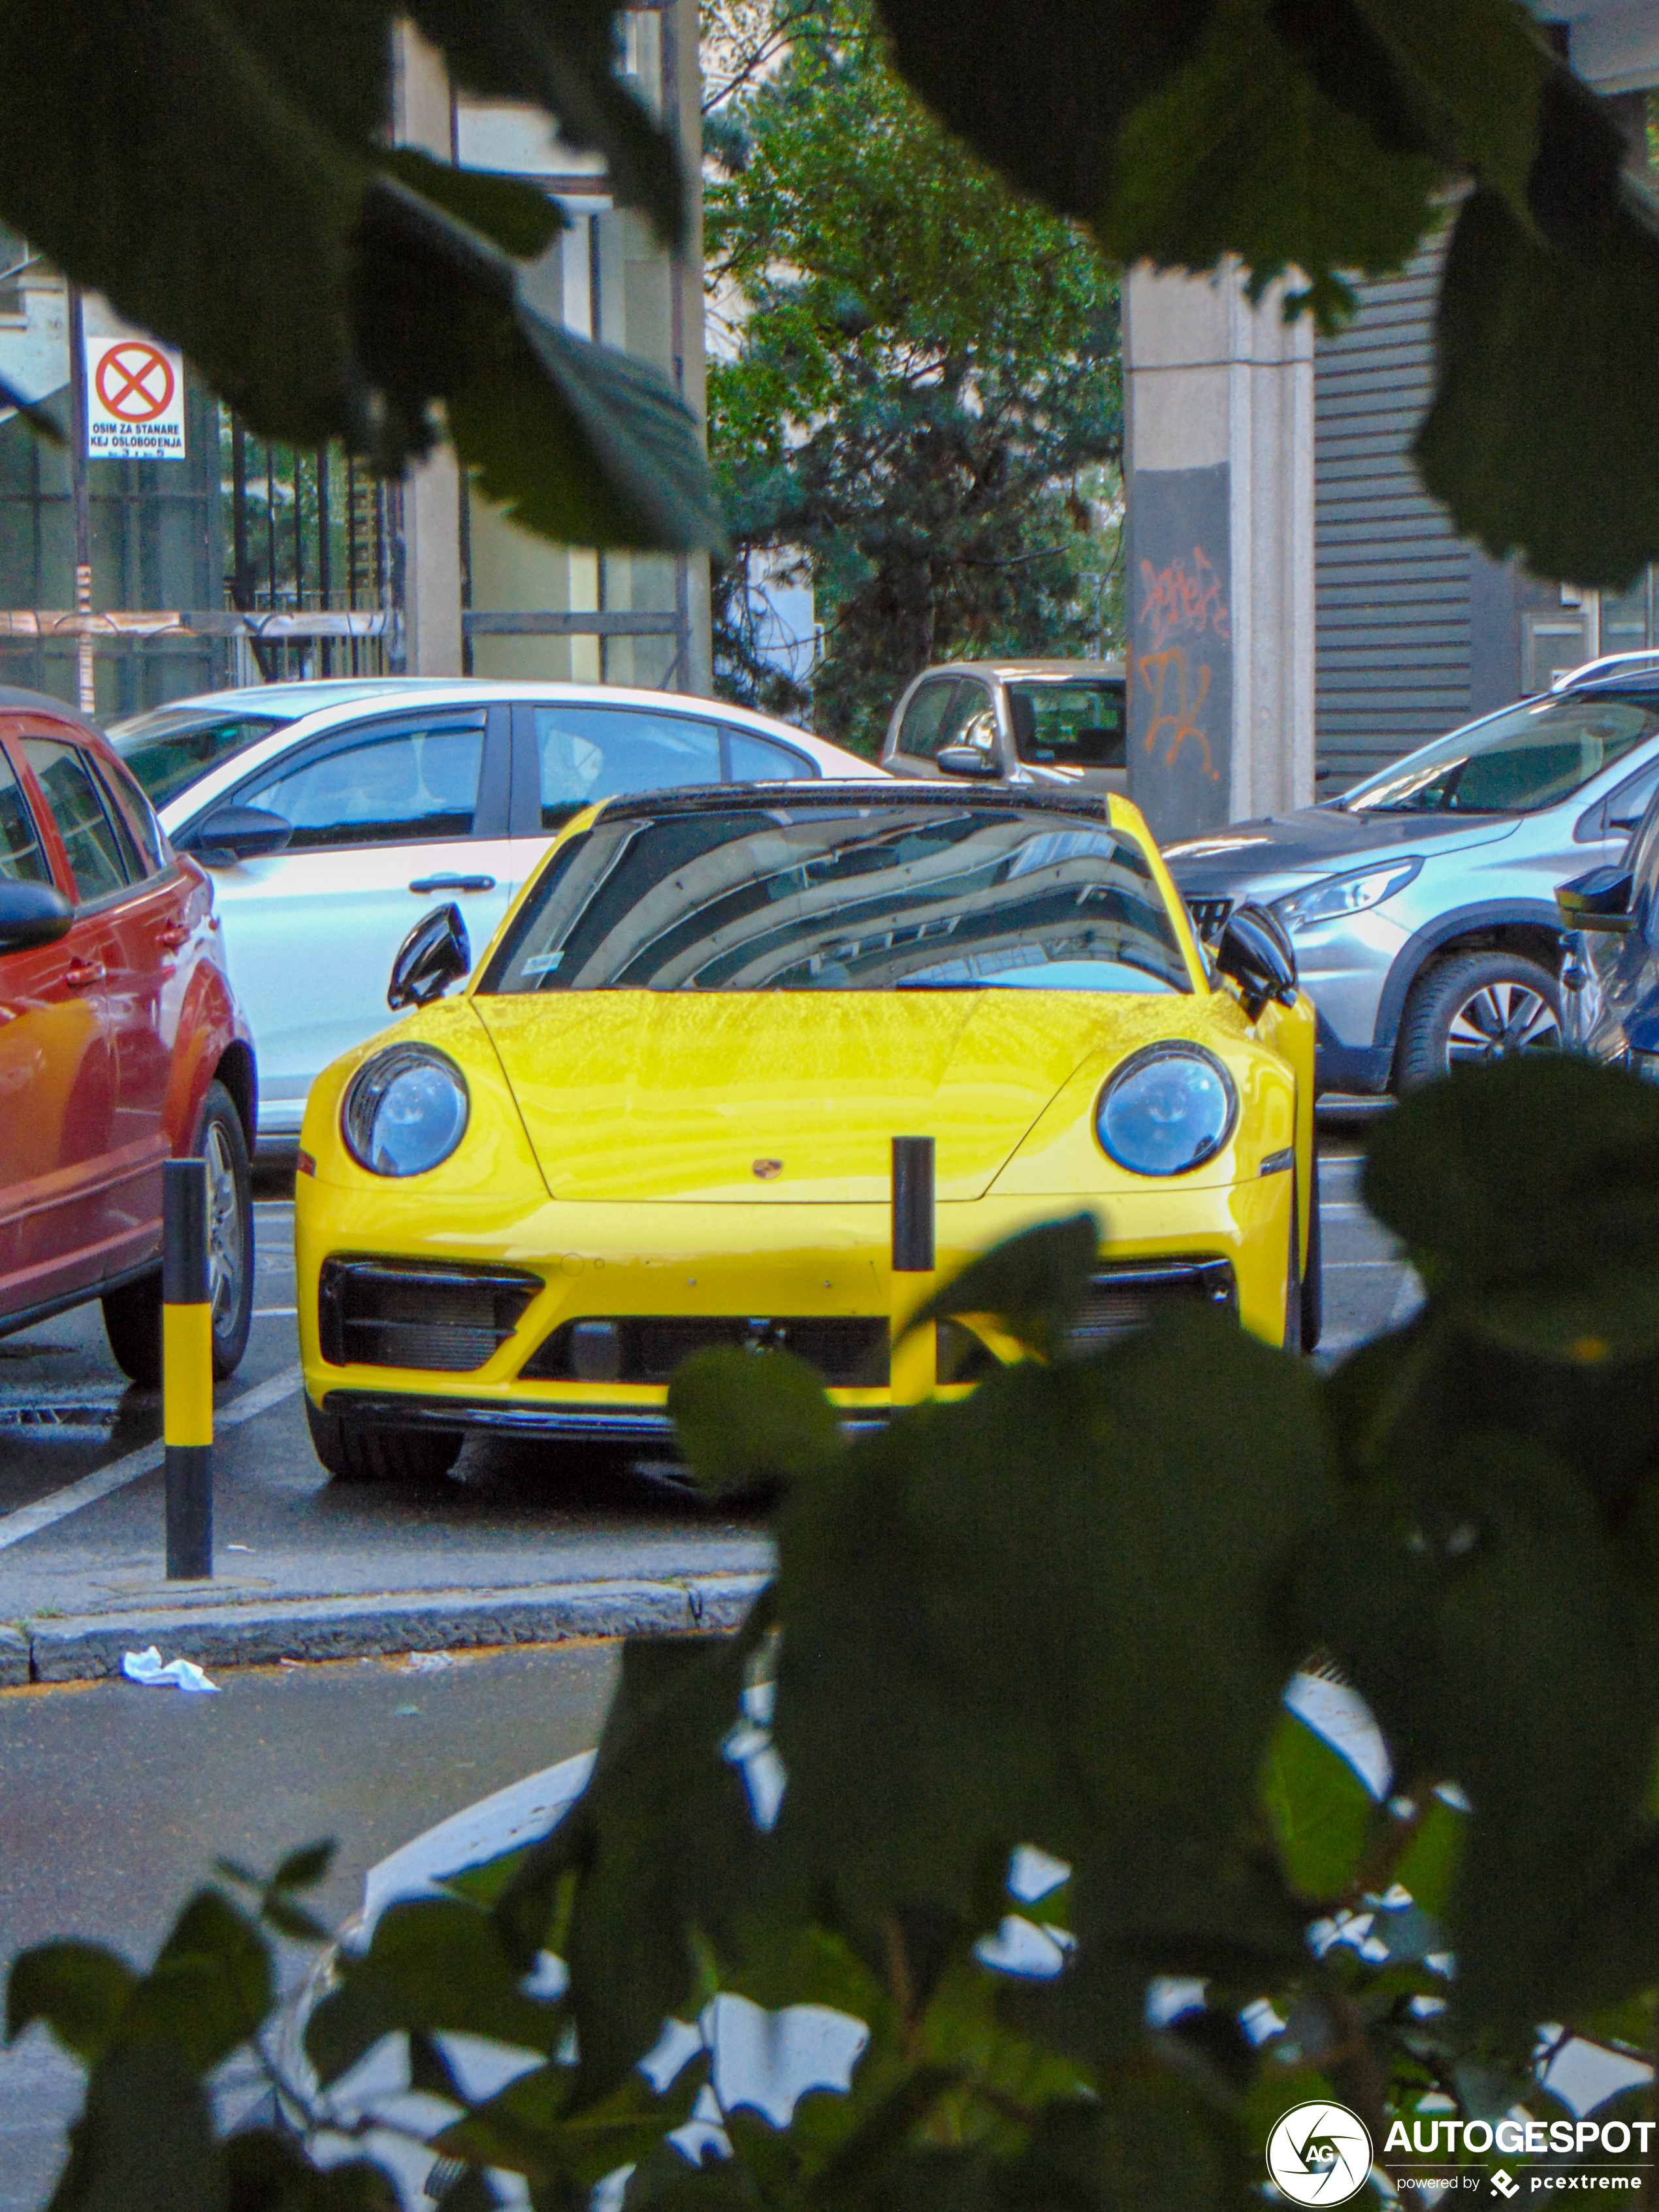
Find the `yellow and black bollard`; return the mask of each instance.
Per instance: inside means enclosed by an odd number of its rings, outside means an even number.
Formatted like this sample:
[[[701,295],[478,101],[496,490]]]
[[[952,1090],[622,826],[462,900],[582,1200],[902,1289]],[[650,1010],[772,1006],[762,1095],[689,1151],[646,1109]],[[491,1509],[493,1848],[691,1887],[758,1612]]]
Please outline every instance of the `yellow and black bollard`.
[[[163,1401],[166,1490],[166,1571],[168,1580],[201,1579],[212,1577],[213,1333],[209,1293],[207,1169],[204,1160],[191,1158],[165,1163],[163,1172]]]
[[[890,1400],[895,1406],[916,1403],[932,1395],[936,1383],[936,1325],[928,1321],[899,1340],[910,1316],[933,1295],[935,1278],[935,1154],[933,1137],[902,1136],[891,1139]]]

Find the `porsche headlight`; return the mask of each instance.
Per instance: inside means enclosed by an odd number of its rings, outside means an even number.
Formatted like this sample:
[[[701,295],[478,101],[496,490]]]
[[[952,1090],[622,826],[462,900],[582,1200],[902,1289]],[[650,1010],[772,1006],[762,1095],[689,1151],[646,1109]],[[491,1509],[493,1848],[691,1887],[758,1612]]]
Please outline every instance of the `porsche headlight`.
[[[1172,1043],[1155,1046],[1133,1056],[1116,1071],[1102,1092],[1096,1111],[1096,1131],[1102,1147],[1115,1162],[1136,1174],[1173,1176],[1200,1166],[1220,1150],[1232,1130],[1237,1102],[1232,1082],[1219,1060],[1199,1046]]]
[[[1288,930],[1295,932],[1370,908],[1398,892],[1415,878],[1424,863],[1418,856],[1352,873],[1334,877],[1274,902],[1273,909]]]
[[[352,1079],[343,1102],[341,1126],[349,1151],[359,1164],[376,1175],[401,1177],[426,1172],[450,1157],[466,1130],[470,1108],[469,1092],[460,1069],[445,1054],[422,1044],[396,1045],[367,1060]]]

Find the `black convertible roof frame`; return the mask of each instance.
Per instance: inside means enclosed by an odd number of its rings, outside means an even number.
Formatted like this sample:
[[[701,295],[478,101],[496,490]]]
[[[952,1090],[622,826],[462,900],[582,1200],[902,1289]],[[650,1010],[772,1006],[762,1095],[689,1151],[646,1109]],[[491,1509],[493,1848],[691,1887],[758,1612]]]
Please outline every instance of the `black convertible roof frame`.
[[[732,811],[744,807],[771,812],[781,806],[791,812],[852,808],[935,806],[956,810],[975,809],[1070,814],[1109,825],[1109,808],[1103,794],[1039,791],[1000,785],[994,790],[884,779],[866,783],[854,780],[809,783],[798,780],[748,785],[713,784],[607,799],[599,805],[597,821],[645,820],[708,811]]]

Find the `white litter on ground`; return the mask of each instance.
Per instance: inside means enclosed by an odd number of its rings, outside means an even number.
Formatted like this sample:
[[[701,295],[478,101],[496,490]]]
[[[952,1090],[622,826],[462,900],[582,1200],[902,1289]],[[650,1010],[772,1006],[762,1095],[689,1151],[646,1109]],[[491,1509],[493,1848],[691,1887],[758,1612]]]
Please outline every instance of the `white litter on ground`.
[[[218,1692],[219,1687],[196,1663],[179,1657],[163,1664],[158,1647],[153,1645],[143,1651],[124,1653],[121,1673],[129,1680],[146,1686],[175,1687],[185,1692]]]

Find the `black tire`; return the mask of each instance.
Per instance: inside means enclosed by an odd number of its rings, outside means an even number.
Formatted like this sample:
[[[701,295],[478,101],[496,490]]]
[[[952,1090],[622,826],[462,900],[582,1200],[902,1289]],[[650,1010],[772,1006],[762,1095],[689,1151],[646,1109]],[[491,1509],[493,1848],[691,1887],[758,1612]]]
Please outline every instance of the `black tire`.
[[[459,1457],[465,1438],[460,1432],[370,1426],[346,1422],[319,1411],[307,1396],[305,1401],[307,1422],[315,1455],[331,1477],[346,1481],[430,1481],[446,1475]]]
[[[1322,1332],[1322,1251],[1318,1153],[1316,1147],[1311,1164],[1310,1218],[1307,1258],[1301,1285],[1301,1351],[1309,1355],[1317,1349]]]
[[[234,1373],[245,1352],[251,1327],[254,1271],[254,1248],[249,1160],[240,1119],[228,1091],[214,1081],[206,1093],[190,1155],[209,1160],[210,1295],[213,1309],[213,1374],[221,1382]],[[162,1382],[161,1278],[159,1270],[105,1296],[100,1303],[112,1353],[125,1373],[143,1387],[159,1389]]]
[[[1444,1075],[1455,1066],[1478,1064],[1523,1050],[1559,1049],[1561,1002],[1558,979],[1549,969],[1518,954],[1493,951],[1454,955],[1430,968],[1413,987],[1403,1017],[1395,1061],[1396,1087],[1403,1091]]]

